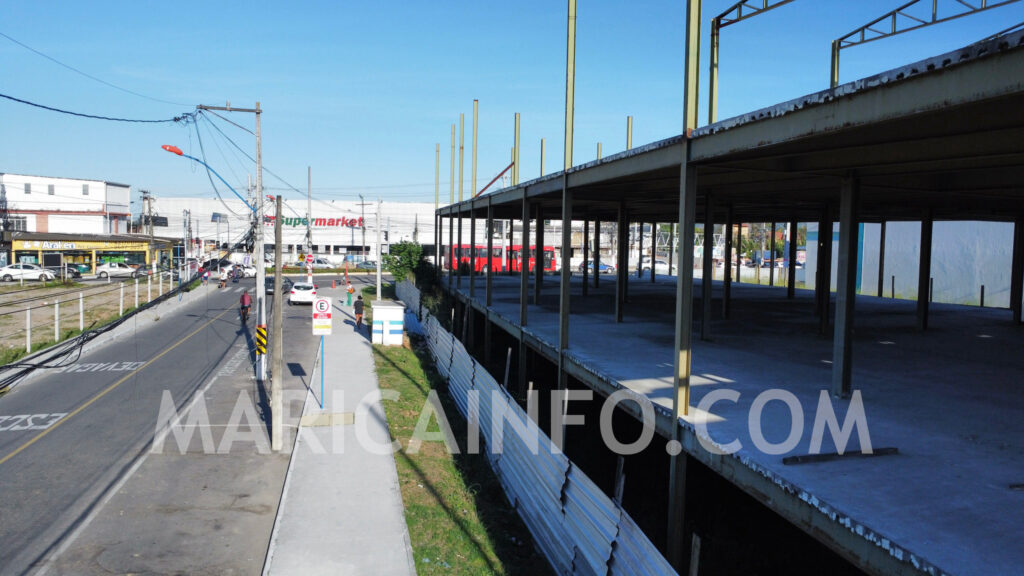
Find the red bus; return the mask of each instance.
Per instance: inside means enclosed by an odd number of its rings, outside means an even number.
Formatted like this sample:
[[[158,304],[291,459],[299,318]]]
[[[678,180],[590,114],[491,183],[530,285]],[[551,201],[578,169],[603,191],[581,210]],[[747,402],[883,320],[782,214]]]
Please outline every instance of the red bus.
[[[513,245],[508,248],[507,253],[505,248],[500,246],[494,246],[488,258],[486,245],[473,245],[463,244],[450,247],[446,268],[452,270],[452,263],[457,262],[469,268],[472,262],[471,255],[475,252],[476,256],[474,272],[481,273],[486,271],[488,267],[497,272],[511,271],[518,272],[522,270],[522,245]],[[555,272],[557,268],[554,246],[544,246],[543,251],[544,265],[542,269],[546,272]],[[531,272],[535,269],[535,246],[530,246],[530,253],[528,258],[529,268]]]

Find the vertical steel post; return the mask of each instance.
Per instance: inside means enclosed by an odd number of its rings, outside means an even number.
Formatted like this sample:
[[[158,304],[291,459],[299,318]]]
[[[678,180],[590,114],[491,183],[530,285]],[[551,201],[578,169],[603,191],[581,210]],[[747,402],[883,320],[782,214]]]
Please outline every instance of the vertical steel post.
[[[638,249],[637,253],[638,257],[637,270],[637,275],[638,279],[642,277],[643,267],[642,261],[643,259],[643,251],[644,237],[643,222],[641,221],[638,225]]]
[[[147,303],[151,302],[152,301],[151,294],[151,282],[152,276],[148,274],[147,279]]]
[[[720,38],[720,21],[718,17],[711,19],[709,73],[709,107],[708,124],[716,123],[717,115],[718,91],[719,58]]]
[[[436,143],[435,148],[435,211],[439,206],[439,153],[440,147],[439,143]]]
[[[545,139],[542,137],[540,145],[540,177],[543,177],[545,173]],[[516,132],[518,133],[518,129]]]
[[[84,293],[80,291],[79,296],[79,331],[84,333]]]
[[[584,219],[583,224],[583,240],[582,251],[583,257],[582,280],[582,295],[587,297],[588,293],[589,278],[588,274],[589,270],[589,238],[590,222],[588,219]],[[570,265],[567,260],[563,256],[563,267]]]
[[[449,292],[452,292],[454,276],[457,269],[458,255],[454,243],[454,225],[455,219],[451,213],[452,208],[450,204],[448,210],[449,240],[445,256],[448,262],[449,268],[447,285]]]
[[[573,164],[574,106],[575,54],[576,48],[576,23],[577,19],[576,6],[576,0],[568,0],[567,35],[566,95],[565,124],[564,153],[564,160],[563,169],[567,171]]]
[[[633,119],[631,115],[627,117],[626,145],[626,150],[631,150],[632,148]]]
[[[530,229],[530,207],[527,198],[527,193],[524,188],[522,202],[522,218],[521,247],[519,253],[520,279],[521,279],[520,292],[520,326],[525,328],[527,324],[527,302],[529,278],[529,270],[528,261]],[[521,381],[523,377],[521,373],[520,377]]]
[[[714,271],[714,231],[715,227],[713,195],[709,192],[705,193],[705,203],[702,264],[702,306],[701,341],[711,341],[711,328],[712,306]],[[684,239],[680,232],[680,252],[684,251]],[[680,275],[684,272],[680,270]],[[677,278],[677,282],[682,280]]]
[[[463,201],[463,190],[464,168],[464,113],[460,113],[459,130],[459,178],[458,199],[460,203]]]
[[[593,285],[595,289],[599,287],[600,267],[600,249],[601,227],[601,222],[599,219],[594,221],[594,237],[593,241],[594,245],[593,249],[594,273]]]
[[[599,160],[602,158],[602,146],[601,142],[598,142],[597,145],[596,159]]]
[[[137,309],[139,304],[138,299],[139,301],[138,279],[139,278],[136,278],[134,284],[134,308]]]
[[[877,297],[883,297],[884,283],[884,269],[885,255],[886,233],[886,222],[882,221],[880,225],[879,259],[878,269],[877,290]]]
[[[669,223],[669,247],[668,270],[669,277],[673,275],[673,271],[676,270],[674,261],[675,257],[676,224],[677,223]]]
[[[798,222],[795,217],[789,223],[789,231],[788,235],[789,239],[788,252],[787,283],[787,299],[795,299],[795,286],[796,280],[795,276],[797,252],[798,232]]]
[[[124,310],[124,285],[122,281],[119,285],[119,316],[123,316]]]
[[[769,285],[774,288],[775,268],[776,240],[776,224],[773,220],[771,224],[771,238],[769,250],[770,250],[769,269]],[[763,253],[762,255],[762,261],[763,259]]]
[[[26,308],[26,353],[31,353],[31,308]]]
[[[832,382],[831,391],[832,395],[838,398],[849,398],[851,391],[853,332],[855,310],[857,253],[859,230],[857,210],[860,183],[855,176],[844,178],[841,185],[837,299],[833,346]]]
[[[456,267],[456,288],[461,290],[462,286],[462,273],[463,271],[462,260],[465,254],[465,246],[463,240],[463,219],[461,193],[460,196],[460,202],[458,206],[457,223],[458,221],[457,242],[457,247],[458,253],[454,263]]]
[[[487,196],[486,229],[487,234],[486,253],[485,303],[488,309],[492,304],[492,280],[494,271],[493,244],[494,225],[492,201],[492,196]],[[490,320],[489,315],[487,318],[487,325],[489,326]],[[487,334],[490,333],[488,328]]]
[[[724,264],[723,267],[723,318],[728,319],[730,315],[732,272],[733,254],[733,208],[730,204],[727,210],[726,224],[724,230],[725,234]]]
[[[681,164],[679,215],[681,246],[678,257],[679,275],[677,279],[676,344],[677,353],[674,382],[675,394],[673,400],[672,446],[677,450],[670,453],[670,472],[668,494],[667,559],[678,572],[682,573],[688,564],[685,530],[685,516],[687,457],[682,451],[681,441],[682,435],[677,416],[687,410],[689,399],[680,397],[689,390],[690,350],[690,316],[692,312],[692,249],[696,195],[696,168],[689,163],[690,147],[687,139]],[[684,69],[684,93],[683,98],[684,116],[683,135],[688,138],[697,125],[701,0],[686,0],[686,19]],[[685,245],[690,242],[689,250]]]
[[[475,197],[477,192],[477,153],[478,131],[478,99],[473,99],[472,138],[471,169],[471,197]]]
[[[541,292],[543,285],[544,263],[544,257],[543,250],[545,239],[545,226],[542,205],[538,202],[536,205],[536,227],[535,248],[533,249],[534,269],[534,298],[533,302],[536,306],[540,304]],[[528,246],[526,251],[530,252]]]
[[[620,201],[617,216],[617,243],[616,282],[615,319],[617,323],[623,322],[623,310],[625,302],[625,290],[626,278],[629,274],[628,267],[627,253],[628,249],[627,244],[628,240],[627,235],[627,217],[625,201]]]
[[[58,342],[61,340],[60,335],[60,302],[58,299],[54,304],[54,342]]]
[[[470,309],[472,301],[475,296],[475,281],[477,270],[477,260],[476,233],[475,200],[469,199],[470,208],[469,217],[470,222],[469,243],[470,256],[469,269],[470,273],[469,278],[469,287]]]
[[[839,66],[840,56],[840,44],[839,40],[834,40],[831,45],[830,88],[835,89],[838,85]]]
[[[1013,316],[1013,322],[1018,325],[1022,320],[1022,298],[1024,298],[1024,212],[1017,215],[1014,223],[1013,244],[1011,262],[1011,275],[1010,306]]]
[[[454,204],[455,200],[455,170],[456,148],[456,127],[454,123],[451,126],[451,155],[450,178],[450,200],[449,204]]]
[[[743,252],[742,245],[743,233],[742,222],[738,222],[736,225],[736,243],[735,247],[736,259],[736,270],[735,281],[738,283],[742,283],[742,266]]]
[[[928,208],[921,222],[919,270],[917,304],[917,325],[920,330],[926,330],[928,326],[929,305],[927,295],[928,280],[930,276],[932,249],[933,225],[933,218],[932,209]]]
[[[655,283],[656,276],[657,240],[657,223],[652,221],[651,225],[652,233],[650,254],[651,264],[650,280],[652,284]]]
[[[512,186],[517,186],[520,181],[520,114],[515,112],[514,119],[514,142],[513,151]],[[543,173],[543,138],[542,141],[542,150],[541,169]]]
[[[822,225],[819,231],[819,244],[821,248],[818,261],[820,273],[820,291],[819,332],[822,336],[827,335],[830,322],[831,300],[832,258],[833,230],[833,222],[830,205],[825,205],[822,217]]]
[[[568,187],[568,171],[563,173],[561,250],[563,259],[560,275],[559,310],[559,389],[564,391],[567,387],[567,381],[568,375],[565,367],[566,357],[570,339],[570,327],[569,322],[571,299],[570,287],[571,273],[568,256],[571,252],[572,191]],[[565,438],[564,427],[561,437]]]

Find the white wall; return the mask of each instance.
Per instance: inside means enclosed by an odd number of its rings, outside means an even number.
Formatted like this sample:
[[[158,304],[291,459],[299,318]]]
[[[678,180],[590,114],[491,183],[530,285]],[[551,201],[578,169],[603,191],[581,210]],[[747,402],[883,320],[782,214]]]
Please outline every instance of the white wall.
[[[48,217],[48,228],[50,233],[70,233],[93,234],[103,234],[107,233],[105,226],[105,219],[100,215],[93,216],[85,215],[64,215],[50,214]]]
[[[105,183],[100,181],[10,174],[0,174],[0,182],[5,187],[9,210],[86,211],[102,213],[105,208]],[[25,194],[24,187],[25,183],[31,184],[31,194]],[[82,188],[84,184],[89,185],[89,194],[84,196]],[[54,186],[54,194],[50,195],[48,191],[49,184]],[[124,212],[128,211],[126,206]]]

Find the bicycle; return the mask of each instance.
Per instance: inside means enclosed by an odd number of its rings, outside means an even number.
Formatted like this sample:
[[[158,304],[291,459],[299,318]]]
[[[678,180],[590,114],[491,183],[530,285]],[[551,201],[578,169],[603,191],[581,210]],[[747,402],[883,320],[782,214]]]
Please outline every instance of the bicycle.
[[[240,311],[241,319],[243,324],[247,323],[247,321],[249,313],[249,306],[241,306]]]

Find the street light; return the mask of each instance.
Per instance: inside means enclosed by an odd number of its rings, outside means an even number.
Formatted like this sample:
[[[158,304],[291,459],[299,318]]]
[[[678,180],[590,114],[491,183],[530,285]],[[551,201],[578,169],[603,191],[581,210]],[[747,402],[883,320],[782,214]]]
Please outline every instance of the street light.
[[[243,202],[253,213],[257,213],[257,210],[230,185],[224,178],[205,162],[187,154],[184,154],[180,148],[172,145],[163,145],[161,149],[183,157],[188,158],[201,164],[209,170]],[[259,214],[257,214],[257,220],[259,220]]]

